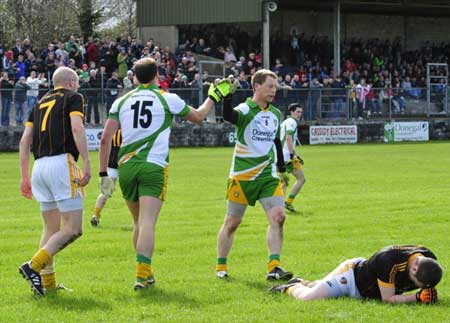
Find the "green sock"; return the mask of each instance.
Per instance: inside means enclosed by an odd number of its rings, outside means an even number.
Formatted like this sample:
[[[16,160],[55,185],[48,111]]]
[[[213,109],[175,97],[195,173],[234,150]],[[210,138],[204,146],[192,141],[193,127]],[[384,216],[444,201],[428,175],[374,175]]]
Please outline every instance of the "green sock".
[[[136,258],[136,262],[144,263],[150,265],[151,265],[152,261],[150,260],[152,259],[141,254],[137,254]]]

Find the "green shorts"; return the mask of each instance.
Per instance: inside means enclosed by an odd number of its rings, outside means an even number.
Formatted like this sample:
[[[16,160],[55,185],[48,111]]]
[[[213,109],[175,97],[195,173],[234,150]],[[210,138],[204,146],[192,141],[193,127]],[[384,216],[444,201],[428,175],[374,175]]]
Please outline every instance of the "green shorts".
[[[167,188],[168,168],[157,165],[152,163],[144,162],[137,163],[130,161],[119,167],[119,176],[120,186],[125,200],[130,201],[138,201],[140,196],[150,196],[158,198],[163,201],[164,201]]]
[[[252,181],[248,181],[238,180],[234,178],[230,178],[228,181],[227,200],[233,202],[240,204],[254,206],[257,200],[264,198],[276,196],[284,196],[282,185],[281,181],[277,178],[270,177],[266,179],[259,179]]]

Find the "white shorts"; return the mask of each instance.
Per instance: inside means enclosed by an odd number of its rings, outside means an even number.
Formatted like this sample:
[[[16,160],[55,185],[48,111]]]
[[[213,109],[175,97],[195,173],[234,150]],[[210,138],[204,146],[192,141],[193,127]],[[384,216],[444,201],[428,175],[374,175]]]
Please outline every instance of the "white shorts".
[[[71,154],[66,154],[44,157],[37,159],[34,163],[32,173],[32,192],[35,199],[39,202],[55,202],[70,199],[81,199],[85,197],[85,193],[84,188],[80,187],[78,184],[82,177],[81,169],[77,165]]]
[[[336,269],[325,277],[322,281],[326,286],[329,293],[329,297],[335,298],[343,296],[348,296],[356,298],[362,298],[356,286],[354,275],[354,269],[356,265],[360,262],[366,260],[363,258],[352,258],[354,259],[349,259],[340,264]]]

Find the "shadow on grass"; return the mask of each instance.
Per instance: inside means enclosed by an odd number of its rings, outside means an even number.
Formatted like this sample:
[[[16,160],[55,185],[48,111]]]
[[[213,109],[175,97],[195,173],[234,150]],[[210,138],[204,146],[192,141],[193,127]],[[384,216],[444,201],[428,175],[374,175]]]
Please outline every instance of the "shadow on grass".
[[[101,310],[102,311],[111,311],[113,308],[111,304],[107,302],[100,301],[94,297],[78,296],[68,294],[63,296],[59,295],[49,295],[42,299],[42,303],[39,305],[43,307],[48,306],[54,308],[60,308],[63,310],[84,312]]]
[[[176,292],[160,289],[156,287],[151,288],[147,289],[136,292],[136,299],[141,302],[148,303],[149,299],[151,299],[152,303],[161,304],[167,304],[171,303],[179,305],[184,307],[188,307],[193,308],[202,306],[202,304],[195,299],[191,297],[184,293]]]
[[[314,212],[309,210],[299,210],[295,213],[290,213],[289,215],[301,217],[309,217],[314,216]]]
[[[259,279],[256,279],[252,280],[243,280],[240,282],[246,285],[250,288],[252,288],[263,292],[267,292],[269,288],[273,287],[272,286],[277,284],[278,283],[269,282]]]

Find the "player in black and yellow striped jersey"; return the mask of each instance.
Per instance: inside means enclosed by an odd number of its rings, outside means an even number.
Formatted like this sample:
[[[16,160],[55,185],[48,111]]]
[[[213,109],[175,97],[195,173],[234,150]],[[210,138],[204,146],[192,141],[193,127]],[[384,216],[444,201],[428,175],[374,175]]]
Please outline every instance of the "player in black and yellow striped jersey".
[[[55,72],[53,76],[54,89],[43,97],[33,108],[25,128],[20,144],[21,190],[22,195],[29,199],[33,197],[39,202],[44,225],[39,251],[30,260],[18,268],[24,278],[28,280],[35,294],[42,297],[48,290],[57,290],[54,266],[54,255],[77,239],[82,234],[82,221],[84,190],[90,179],[90,166],[84,122],[84,104],[83,97],[76,92],[79,87],[78,75],[72,70],[66,67],[60,67]],[[35,158],[31,179],[29,172],[30,147]],[[77,165],[77,161],[80,154],[84,165],[82,172]]]
[[[314,282],[309,282],[300,278],[294,278],[285,285],[274,286],[270,291],[283,292],[293,297],[304,301],[347,296],[357,298],[376,299],[391,303],[403,303],[407,302],[432,303],[437,301],[437,291],[435,287],[442,278],[442,269],[433,252],[424,246],[416,245],[397,245],[383,248],[367,260],[363,258],[355,258],[346,260],[324,278]],[[416,289],[420,289],[415,294],[403,294]]]
[[[115,184],[117,180],[118,176],[118,154],[122,140],[121,130],[119,129],[114,135],[112,139],[111,149],[108,162],[108,166],[107,170],[108,176],[112,178]],[[101,192],[97,198],[96,202],[91,219],[91,225],[96,228],[100,223],[101,212],[107,201],[110,196],[105,196]]]

